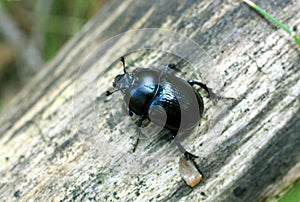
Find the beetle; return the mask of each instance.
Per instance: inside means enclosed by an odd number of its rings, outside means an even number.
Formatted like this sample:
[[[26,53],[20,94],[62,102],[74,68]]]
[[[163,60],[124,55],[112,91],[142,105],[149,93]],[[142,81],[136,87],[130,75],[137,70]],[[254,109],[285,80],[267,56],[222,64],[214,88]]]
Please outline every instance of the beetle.
[[[106,97],[114,93],[114,92],[121,91],[124,96],[124,102],[130,116],[134,114],[139,117],[136,123],[136,132],[138,137],[134,145],[133,152],[136,149],[139,139],[143,134],[140,129],[144,120],[148,119],[155,124],[161,126],[170,131],[171,138],[174,140],[179,149],[187,159],[192,159],[199,157],[187,151],[181,144],[177,135],[180,132],[188,131],[194,128],[199,122],[203,114],[204,109],[204,105],[202,97],[194,87],[196,85],[200,87],[206,91],[210,97],[216,95],[205,84],[195,80],[190,80],[186,81],[169,73],[169,69],[175,69],[175,65],[171,64],[167,65],[164,70],[160,70],[147,68],[138,68],[130,72],[126,72],[125,60],[123,56],[119,59],[122,63],[123,69],[123,73],[116,76],[112,84],[115,90],[111,91],[106,91]]]

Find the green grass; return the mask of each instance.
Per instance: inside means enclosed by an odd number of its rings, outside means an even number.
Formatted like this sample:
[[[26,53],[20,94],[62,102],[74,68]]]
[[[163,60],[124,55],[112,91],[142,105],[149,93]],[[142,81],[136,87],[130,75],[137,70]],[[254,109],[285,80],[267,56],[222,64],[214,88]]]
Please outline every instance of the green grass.
[[[8,1],[10,0],[5,0],[0,3],[6,8],[10,15],[15,21],[21,30],[27,34],[28,38],[32,39],[31,34],[32,36],[36,30],[43,42],[42,46],[40,47],[42,55],[45,61],[52,59],[66,42],[70,38],[79,31],[82,27],[99,9],[106,0],[50,0],[51,4],[44,3],[49,0],[28,0],[24,1],[19,0]],[[43,12],[46,7],[48,7],[47,12]]]
[[[20,53],[24,50],[13,44],[17,41],[6,41],[5,35],[22,36],[19,37],[24,43],[29,42],[33,44],[38,54],[33,58],[38,58],[42,63],[50,60],[56,56],[58,52],[70,38],[80,31],[82,27],[101,7],[107,0],[1,0],[0,3],[1,10],[8,18],[8,24],[18,28],[13,30],[17,33],[7,33],[6,32],[6,28],[0,29],[0,44],[9,44],[15,52],[16,54],[12,56],[0,56],[0,61],[11,61],[0,67],[0,111],[18,91],[42,66],[42,64],[36,67],[27,66],[27,64]],[[20,32],[21,35],[15,34]]]
[[[279,200],[279,202],[300,202],[300,178],[287,193],[282,196]]]
[[[293,39],[300,48],[300,41],[298,37],[295,32],[291,30],[286,26],[279,21],[264,10],[258,6],[253,2],[250,0],[243,0],[244,4],[245,3],[258,12],[266,18],[270,20],[272,22],[277,25],[289,34]]]

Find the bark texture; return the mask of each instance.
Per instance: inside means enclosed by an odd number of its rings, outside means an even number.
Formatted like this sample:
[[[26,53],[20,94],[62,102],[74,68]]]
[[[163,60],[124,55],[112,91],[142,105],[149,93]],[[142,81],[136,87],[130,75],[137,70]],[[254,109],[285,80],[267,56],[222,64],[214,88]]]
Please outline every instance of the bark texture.
[[[11,104],[1,112],[0,127],[0,201],[24,201],[166,201],[261,201],[270,196],[277,197],[298,179],[300,174],[300,102],[300,72],[299,47],[281,30],[269,23],[246,5],[236,1],[138,1],[109,1],[99,12],[61,51],[15,98]],[[199,185],[192,189],[182,182],[178,169],[179,153],[173,143],[163,136],[152,136],[141,141],[136,152],[132,154],[132,145],[135,140],[134,128],[131,120],[122,114],[122,96],[116,93],[110,97],[104,97],[105,91],[110,88],[113,77],[123,71],[117,58],[125,54],[129,68],[157,66],[172,63],[178,63],[181,69],[175,75],[187,80],[192,79],[200,80],[208,84],[218,94],[237,99],[229,103],[221,99],[215,106],[202,92],[205,104],[205,114],[199,127],[189,136],[183,140],[184,147],[200,156],[197,162],[203,173],[204,179]],[[258,4],[289,27],[300,26],[300,2],[296,0],[260,1]],[[155,135],[152,126],[146,126],[145,131]],[[121,35],[117,35],[129,30],[137,30]],[[160,28],[138,31],[143,28]]]

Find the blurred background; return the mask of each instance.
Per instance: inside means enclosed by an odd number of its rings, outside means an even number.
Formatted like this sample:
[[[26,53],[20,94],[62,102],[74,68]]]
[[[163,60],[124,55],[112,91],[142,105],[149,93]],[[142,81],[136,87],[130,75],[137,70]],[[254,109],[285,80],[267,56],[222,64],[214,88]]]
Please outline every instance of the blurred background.
[[[55,57],[62,46],[74,35],[78,32],[81,28],[99,9],[108,0],[18,0],[1,0],[0,3],[0,111],[26,83],[31,78],[43,67],[43,64]]]

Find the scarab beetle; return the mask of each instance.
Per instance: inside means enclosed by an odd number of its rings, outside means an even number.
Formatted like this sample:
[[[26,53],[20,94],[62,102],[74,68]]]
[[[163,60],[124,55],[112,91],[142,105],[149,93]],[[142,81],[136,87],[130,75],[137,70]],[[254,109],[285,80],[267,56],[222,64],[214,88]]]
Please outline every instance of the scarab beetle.
[[[124,73],[116,76],[113,82],[114,91],[107,91],[106,94],[108,96],[117,91],[121,91],[124,95],[124,102],[130,116],[135,115],[140,116],[136,124],[137,125],[136,130],[138,137],[133,150],[135,150],[140,136],[143,135],[140,129],[142,122],[146,119],[148,119],[155,124],[161,126],[170,131],[170,135],[174,140],[180,151],[189,159],[197,158],[197,156],[185,150],[176,136],[178,132],[182,132],[190,130],[198,124],[204,110],[204,102],[199,92],[192,86],[197,85],[204,89],[210,97],[212,93],[206,85],[200,82],[193,80],[186,81],[167,72],[171,69],[175,69],[175,65],[171,64],[167,65],[164,70],[160,70],[145,68],[138,68],[131,72],[126,72],[125,60],[123,56],[121,59]]]

